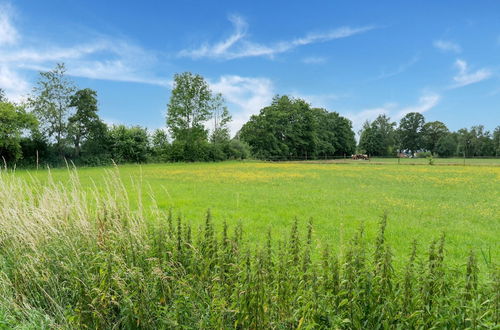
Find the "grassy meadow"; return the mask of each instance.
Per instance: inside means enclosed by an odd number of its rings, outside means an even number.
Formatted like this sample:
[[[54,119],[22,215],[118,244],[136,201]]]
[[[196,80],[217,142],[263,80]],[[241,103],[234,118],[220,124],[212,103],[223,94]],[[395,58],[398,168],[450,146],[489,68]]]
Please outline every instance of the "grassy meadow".
[[[260,242],[269,229],[278,237],[287,233],[294,218],[299,218],[299,223],[305,224],[311,217],[314,223],[314,237],[318,243],[329,243],[334,246],[350,238],[362,222],[365,227],[368,238],[374,237],[379,219],[386,212],[388,216],[387,240],[394,248],[397,257],[407,254],[412,240],[416,239],[425,246],[444,231],[446,235],[449,261],[462,262],[471,248],[476,249],[482,260],[498,259],[500,230],[500,168],[493,159],[489,166],[403,166],[379,164],[377,159],[372,162],[300,163],[235,162],[212,163],[131,165],[119,166],[118,173],[127,191],[130,204],[134,209],[141,203],[146,213],[153,205],[165,210],[170,209],[195,226],[201,224],[207,209],[211,210],[216,225],[226,221],[231,225],[241,222],[250,242]],[[109,169],[97,168],[80,168],[77,173],[83,188],[103,190],[105,180],[110,174]],[[49,180],[47,170],[33,171],[17,171],[17,176],[42,182]],[[53,181],[67,184],[70,177],[67,169],[50,170]]]
[[[140,329],[259,329],[498,328],[500,321],[500,271],[498,267],[500,196],[500,166],[410,166],[361,162],[339,163],[295,163],[225,162],[92,168],[5,172],[0,173],[0,328],[35,329],[45,328]]]

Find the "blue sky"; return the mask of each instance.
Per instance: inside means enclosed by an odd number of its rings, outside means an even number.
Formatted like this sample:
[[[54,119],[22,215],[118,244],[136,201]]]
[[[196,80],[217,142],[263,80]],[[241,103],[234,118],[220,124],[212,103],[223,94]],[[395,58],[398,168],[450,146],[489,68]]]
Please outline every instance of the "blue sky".
[[[165,114],[174,73],[188,71],[199,73],[205,77],[213,90],[224,94],[234,119],[231,128],[234,133],[253,114],[269,103],[274,94],[287,94],[303,98],[313,105],[337,112],[351,119],[357,131],[363,122],[383,113],[398,121],[406,112],[417,111],[424,113],[426,119],[443,121],[453,130],[482,123],[489,130],[500,124],[500,1],[192,1],[102,1],[52,0],[42,1],[24,0],[0,1],[0,85],[11,99],[20,100],[31,91],[39,70],[49,70],[58,62],[65,62],[69,73],[79,87],[97,89],[101,116],[109,123],[138,124],[152,129],[165,127]]]

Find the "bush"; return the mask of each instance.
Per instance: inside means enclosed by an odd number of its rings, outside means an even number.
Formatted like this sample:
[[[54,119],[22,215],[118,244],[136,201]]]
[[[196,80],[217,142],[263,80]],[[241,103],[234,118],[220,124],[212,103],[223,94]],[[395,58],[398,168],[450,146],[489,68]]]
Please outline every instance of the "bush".
[[[418,152],[416,155],[417,158],[427,158],[432,156],[432,152],[428,151],[424,151],[426,152]]]

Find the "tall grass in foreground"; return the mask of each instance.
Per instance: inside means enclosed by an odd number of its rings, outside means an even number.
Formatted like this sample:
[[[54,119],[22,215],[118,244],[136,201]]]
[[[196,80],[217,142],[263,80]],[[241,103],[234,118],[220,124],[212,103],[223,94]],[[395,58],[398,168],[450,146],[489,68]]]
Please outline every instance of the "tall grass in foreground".
[[[230,228],[225,224],[216,229],[208,212],[203,226],[195,228],[170,212],[164,213],[157,209],[150,211],[156,216],[145,218],[143,210],[131,211],[126,192],[117,174],[111,172],[103,191],[89,193],[80,187],[77,174],[73,173],[71,185],[29,183],[9,174],[0,174],[0,327],[45,328],[137,328],[160,329],[185,328],[359,328],[498,328],[500,317],[500,275],[498,267],[490,265],[487,276],[478,276],[477,260],[473,250],[461,269],[447,267],[445,255],[445,236],[438,237],[426,250],[415,242],[409,248],[406,266],[401,269],[393,269],[391,248],[385,241],[386,215],[381,218],[378,236],[373,244],[365,240],[362,226],[350,242],[341,247],[341,255],[333,255],[328,246],[322,246],[312,240],[313,222],[304,220],[305,232],[299,229],[299,221],[294,222],[287,237],[276,238],[269,232],[257,249],[244,242],[242,225]]]

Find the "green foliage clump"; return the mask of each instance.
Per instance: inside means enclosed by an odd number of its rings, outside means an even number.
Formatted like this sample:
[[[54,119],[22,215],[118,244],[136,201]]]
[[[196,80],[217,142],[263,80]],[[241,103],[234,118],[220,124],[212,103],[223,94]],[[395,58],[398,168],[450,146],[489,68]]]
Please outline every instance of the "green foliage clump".
[[[0,178],[0,324],[6,327],[17,325],[46,328],[234,328],[240,329],[289,328],[494,328],[499,326],[500,279],[498,266],[490,264],[486,276],[480,277],[477,258],[472,250],[463,268],[455,269],[446,264],[445,235],[432,242],[426,251],[415,242],[411,245],[405,267],[394,267],[392,250],[386,241],[387,215],[381,218],[378,234],[373,244],[366,240],[363,227],[343,246],[340,254],[314,240],[314,225],[309,219],[303,236],[298,219],[294,221],[288,235],[277,239],[269,232],[261,244],[250,244],[245,241],[241,224],[231,229],[225,223],[218,231],[208,211],[203,226],[195,228],[180,217],[154,209],[154,218],[145,218],[143,210],[130,210],[123,184],[111,171],[103,188],[107,194],[83,192],[75,175],[70,189],[52,183],[45,187],[31,186],[15,177],[3,174]]]
[[[254,156],[261,159],[282,160],[305,159],[313,159],[327,157],[349,155],[355,151],[356,144],[351,121],[335,112],[329,112],[325,109],[313,108],[305,101],[301,99],[295,99],[285,95],[275,97],[270,105],[260,110],[259,115],[253,115],[248,122],[244,124],[239,133],[239,138],[249,144]]]

